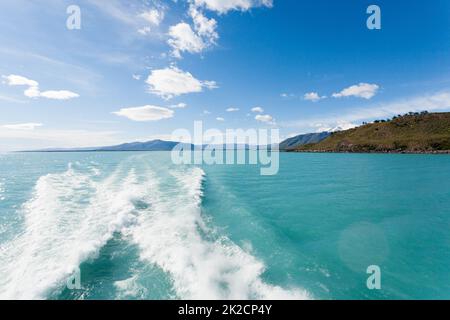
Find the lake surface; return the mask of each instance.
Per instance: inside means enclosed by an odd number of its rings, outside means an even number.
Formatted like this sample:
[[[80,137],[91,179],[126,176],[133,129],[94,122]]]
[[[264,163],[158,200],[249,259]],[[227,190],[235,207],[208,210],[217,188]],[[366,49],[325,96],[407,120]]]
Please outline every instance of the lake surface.
[[[41,299],[301,299],[450,299],[450,155],[328,154],[280,154],[280,172],[273,176],[260,176],[260,167],[252,165],[185,166],[172,164],[168,152],[124,153],[22,153],[0,155],[0,298]],[[381,273],[381,290],[369,290],[366,284],[368,266],[379,266]]]

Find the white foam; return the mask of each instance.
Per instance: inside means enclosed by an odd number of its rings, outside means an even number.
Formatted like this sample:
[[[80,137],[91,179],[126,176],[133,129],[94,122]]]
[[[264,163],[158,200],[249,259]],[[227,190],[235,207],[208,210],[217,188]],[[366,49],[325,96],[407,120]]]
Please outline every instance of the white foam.
[[[211,230],[207,229],[201,215],[200,207],[202,192],[202,183],[204,172],[197,167],[190,170],[178,170],[172,173],[176,180],[172,190],[166,190],[162,193],[156,185],[151,193],[151,209],[148,214],[139,216],[137,224],[132,227],[133,240],[141,247],[141,258],[157,265],[171,276],[175,290],[180,298],[187,299],[308,299],[309,295],[305,291],[298,288],[286,289],[265,283],[261,278],[265,268],[264,264],[256,258],[243,250],[225,237],[207,240],[202,234],[211,235]]]
[[[33,197],[23,207],[25,223],[22,233],[13,240],[2,245],[0,253],[0,299],[45,299],[53,289],[60,287],[79,265],[88,258],[96,255],[101,247],[117,232],[134,221],[134,208],[132,200],[143,191],[133,171],[125,173],[125,179],[120,179],[120,172],[116,172],[102,182],[95,182],[89,175],[76,172],[71,164],[65,173],[43,175],[36,183]]]
[[[264,263],[225,237],[217,237],[214,231],[208,228],[201,214],[202,184],[204,173],[200,168],[185,168],[178,166],[168,175],[168,167],[160,168],[156,172],[148,168],[132,169],[147,162],[132,158],[130,162],[123,163],[105,180],[100,181],[97,170],[89,170],[84,173],[77,171],[72,165],[63,173],[44,175],[37,181],[32,199],[25,203],[21,211],[25,222],[22,232],[15,239],[0,245],[0,299],[45,299],[56,290],[60,290],[70,275],[85,261],[96,256],[99,251],[116,232],[122,232],[139,246],[141,259],[158,266],[170,276],[177,297],[185,299],[308,299],[308,293],[299,288],[284,288],[266,283],[262,278],[265,268]],[[140,269],[133,277],[114,283],[118,298],[145,298],[147,292],[140,280]],[[144,205],[137,209],[141,201]]]
[[[147,289],[140,284],[138,274],[124,280],[113,282],[117,292],[115,297],[118,299],[145,298],[147,294]]]

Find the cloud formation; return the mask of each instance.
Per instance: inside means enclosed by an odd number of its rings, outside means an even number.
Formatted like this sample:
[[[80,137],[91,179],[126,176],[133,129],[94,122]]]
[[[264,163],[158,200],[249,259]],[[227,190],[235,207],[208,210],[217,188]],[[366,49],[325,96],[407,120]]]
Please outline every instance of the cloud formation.
[[[89,0],[89,3],[96,6],[101,12],[118,21],[129,26],[142,35],[148,35],[156,28],[161,24],[165,17],[165,12],[166,6],[161,3],[157,3],[156,1],[142,1],[138,9],[127,1],[110,0],[106,1],[102,0]]]
[[[198,10],[195,6],[191,5],[189,9],[189,14],[192,19],[194,23],[194,28],[199,35],[206,38],[210,44],[215,43],[219,36],[216,30],[217,28],[217,21],[212,18],[207,18],[202,12]]]
[[[217,26],[217,21],[212,18],[207,18],[196,6],[191,4],[189,7],[188,14],[191,18],[193,23],[193,27],[184,21],[170,27],[168,34],[170,38],[167,42],[172,48],[172,56],[180,59],[183,52],[187,52],[192,54],[201,52],[207,48],[215,44],[219,36],[216,30]]]
[[[290,93],[281,93],[280,96],[281,97],[285,99],[289,98],[293,98],[297,95]]]
[[[151,33],[152,30],[151,27],[146,26],[146,27],[139,28],[137,31],[138,31],[138,33],[144,36],[145,36]]]
[[[181,52],[198,53],[205,49],[206,45],[201,37],[194,32],[189,24],[182,22],[169,28],[169,34],[170,38],[167,43],[172,47],[172,55],[177,58],[181,58]]]
[[[354,123],[342,121],[338,121],[335,125],[334,123],[332,128],[328,125],[321,124],[317,124],[315,125],[317,128],[316,132],[335,132],[347,130],[357,127],[359,125],[354,124]]]
[[[255,107],[251,109],[252,112],[257,113],[263,113],[264,111],[264,109],[260,107]]]
[[[231,10],[247,11],[253,7],[258,7],[262,6],[271,7],[273,6],[273,0],[193,0],[196,6],[205,8],[209,10],[214,11],[220,14],[224,14]]]
[[[179,103],[175,105],[171,105],[170,108],[175,109],[183,109],[187,107],[187,104],[185,103]]]
[[[149,92],[150,92],[167,100],[179,95],[202,92],[204,88],[211,89],[217,88],[215,81],[202,81],[195,78],[191,73],[182,71],[176,67],[169,67],[164,69],[153,70],[146,81],[149,87]]]
[[[61,90],[57,91],[53,90],[49,90],[51,91],[45,91],[40,93],[40,97],[43,97],[48,99],[63,100],[67,100],[79,97],[79,95],[73,92],[65,90]]]
[[[235,108],[231,107],[227,109],[226,108],[226,112],[236,112],[240,110],[239,108]]]
[[[144,21],[145,25],[141,27],[136,31],[142,35],[147,35],[151,33],[153,27],[157,27],[160,25],[164,18],[165,14],[163,10],[159,10],[154,8],[150,9],[148,9],[144,11],[137,16],[140,18]]]
[[[2,76],[3,79],[5,79],[5,83],[9,85],[10,86],[23,86],[36,87],[39,85],[38,82],[35,81],[22,76],[16,75],[11,75],[7,76]]]
[[[334,93],[332,96],[335,98],[348,97],[352,96],[366,99],[370,99],[374,96],[375,96],[379,88],[379,86],[375,84],[361,83],[360,84],[351,86],[345,89],[338,93]]]
[[[162,21],[163,21],[164,17],[164,11],[161,10],[161,11],[154,8],[152,9],[150,9],[143,12],[139,15],[140,17],[150,24],[155,26],[159,26]]]
[[[157,106],[149,105],[145,105],[147,106],[123,108],[118,111],[112,113],[119,116],[125,117],[131,120],[141,122],[152,121],[156,121],[164,119],[172,118],[174,115],[174,111],[167,108]]]
[[[327,97],[323,96],[321,96],[316,92],[309,92],[311,93],[306,93],[304,96],[304,100],[315,102],[316,102]]]
[[[5,83],[10,86],[28,86],[28,88],[24,91],[24,95],[29,98],[40,98],[40,97],[49,99],[58,100],[67,100],[79,97],[79,94],[66,90],[50,90],[41,92],[39,88],[39,84],[37,81],[29,79],[25,77],[17,75],[10,75],[8,76],[2,76],[3,79],[5,79]]]
[[[182,58],[182,53],[187,52],[192,54],[196,53],[200,53],[206,49],[216,44],[219,37],[217,30],[217,21],[213,18],[207,17],[204,13],[205,10],[213,11],[219,14],[224,14],[231,10],[247,11],[253,7],[259,7],[261,6],[272,7],[272,0],[189,0],[188,16],[192,19],[192,25],[183,21],[170,27],[168,34],[169,38],[167,42],[172,49],[171,55],[176,58]],[[146,30],[140,29],[141,33],[146,34]]]
[[[274,120],[272,116],[267,114],[265,115],[257,115],[255,116],[255,120],[256,120],[260,122],[268,123],[272,124],[274,123],[273,119]]]

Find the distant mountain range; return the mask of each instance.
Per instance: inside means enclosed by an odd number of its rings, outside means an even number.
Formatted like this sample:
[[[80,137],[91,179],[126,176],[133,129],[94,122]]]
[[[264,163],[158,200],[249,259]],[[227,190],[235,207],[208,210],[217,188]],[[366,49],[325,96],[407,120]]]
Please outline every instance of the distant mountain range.
[[[26,152],[92,152],[137,151],[171,151],[179,142],[158,140],[151,140],[153,141],[125,143],[120,145],[97,147],[75,148],[51,148],[28,151]],[[292,150],[302,145],[319,142],[328,137],[332,133],[326,132],[322,132],[320,133],[314,133],[295,136],[284,141],[279,144],[279,149],[282,151]],[[223,149],[236,149],[241,150],[258,149],[258,146],[252,146],[244,144],[237,144],[235,145],[224,145]],[[194,149],[194,144],[184,144],[184,149]],[[206,148],[205,144],[202,148]]]
[[[312,143],[296,147],[294,151],[313,152],[367,152],[390,153],[450,153],[450,113],[430,113],[426,112],[416,113],[411,113],[404,115],[400,115],[388,120],[378,120],[373,123],[363,125],[359,127],[343,131],[333,133],[323,140],[317,143]]]
[[[154,141],[143,142],[139,142],[127,143],[119,145],[106,147],[97,148],[93,151],[171,151],[175,146],[179,144],[178,142],[158,140],[152,140]],[[192,147],[194,145],[186,144],[186,148]]]
[[[354,128],[340,131],[303,134],[285,140],[279,144],[279,151],[322,152],[387,152],[450,153],[450,113],[433,113],[423,112],[421,113],[411,113],[386,120],[380,120]],[[128,143],[112,146],[86,148],[54,149],[35,150],[30,152],[84,152],[107,151],[170,151],[180,143],[172,141],[154,140],[153,141]],[[224,149],[256,149],[260,147],[240,144],[238,145],[224,145]],[[194,149],[194,144],[184,144],[184,149]]]
[[[282,142],[281,142],[279,146],[280,150],[285,151],[294,149],[297,147],[308,144],[317,143],[325,139],[332,134],[329,132],[321,132],[319,133],[314,133],[304,134],[292,137],[287,139]]]
[[[111,146],[97,147],[75,148],[52,148],[37,150],[34,151],[38,152],[93,152],[108,151],[112,152],[117,151],[171,151],[175,146],[179,144],[178,142],[158,140],[151,140],[153,141],[142,142],[138,142],[126,143],[118,145]],[[193,148],[193,144],[185,144],[185,149]]]
[[[107,152],[130,151],[172,151],[174,147],[180,144],[179,142],[158,140],[151,140],[153,141],[142,142],[138,142],[126,143],[118,145],[101,147],[72,148],[50,148],[37,150],[27,151],[25,152]],[[232,149],[243,150],[258,149],[258,146],[252,146],[245,144],[231,144],[229,145],[223,145],[223,150]],[[194,144],[182,143],[184,150],[190,150],[188,149],[194,150],[195,146]],[[202,146],[203,149],[207,147],[207,144]],[[216,145],[217,149],[221,145]]]

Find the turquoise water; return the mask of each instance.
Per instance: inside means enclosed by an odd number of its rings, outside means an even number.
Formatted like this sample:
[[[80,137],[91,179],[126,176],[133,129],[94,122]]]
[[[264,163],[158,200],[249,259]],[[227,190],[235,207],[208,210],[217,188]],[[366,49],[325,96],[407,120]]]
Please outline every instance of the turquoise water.
[[[442,155],[280,154],[280,172],[274,176],[259,176],[259,166],[179,166],[171,164],[170,153],[62,153],[0,154],[0,298],[31,299],[267,299],[275,298],[312,299],[450,299],[450,157]],[[377,264],[381,270],[381,290],[368,290],[366,268]],[[66,282],[74,274],[79,275],[81,289],[68,289]]]

